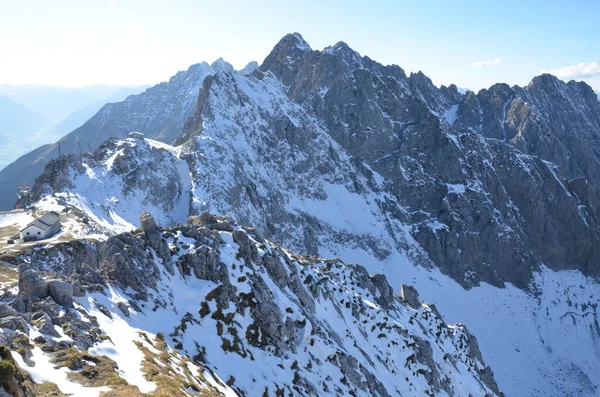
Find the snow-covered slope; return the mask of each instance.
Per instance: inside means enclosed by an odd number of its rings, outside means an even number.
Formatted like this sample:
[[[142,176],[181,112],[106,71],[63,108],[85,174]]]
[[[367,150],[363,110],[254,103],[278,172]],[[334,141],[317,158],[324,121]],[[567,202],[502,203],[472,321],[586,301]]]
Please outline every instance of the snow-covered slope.
[[[599,104],[590,100],[589,87],[541,76],[525,88],[496,85],[479,93],[460,94],[455,86],[436,88],[422,72],[408,76],[398,66],[383,66],[351,50],[344,42],[316,52],[297,34],[284,37],[260,68],[244,76],[225,66],[204,81],[195,113],[186,124],[177,148],[165,147],[164,158],[156,157],[152,161],[165,162],[167,169],[181,167],[179,180],[184,181],[184,158],[190,168],[190,210],[196,214],[206,211],[232,215],[244,225],[251,225],[268,238],[301,252],[363,264],[372,273],[384,273],[394,288],[405,282],[416,285],[425,300],[436,304],[444,317],[467,324],[480,341],[482,356],[492,366],[501,389],[511,396],[595,395],[600,384],[596,318],[600,248],[595,192],[595,164],[593,136],[598,133]],[[103,219],[81,198],[97,196],[84,186],[94,183],[88,176],[74,183],[70,173],[48,173],[70,177],[40,179],[36,189],[47,194],[44,183],[56,191],[77,190],[78,201],[70,200],[99,224]],[[120,203],[108,205],[104,233],[135,228],[133,210],[145,210],[145,204],[126,206],[117,188],[101,199],[115,197]],[[114,169],[106,162],[128,142],[113,140],[93,157],[103,160],[97,166],[112,179]],[[169,209],[151,207],[166,224],[181,220],[168,217]],[[124,228],[114,228],[118,218],[127,219]],[[572,179],[581,169],[590,174]],[[135,155],[127,161],[139,163]]]
[[[108,236],[135,229],[138,225],[140,208],[145,208],[152,212],[161,225],[171,225],[184,222],[189,214],[191,183],[191,178],[187,162],[178,158],[177,149],[157,141],[134,138],[120,140],[109,140],[95,152],[94,156],[72,157],[63,157],[64,161],[52,161],[34,186],[33,193],[38,200],[37,209],[60,211],[76,208],[88,217],[89,223],[94,226],[93,233]]]
[[[192,388],[183,389],[183,384],[211,387],[211,372],[228,385],[220,388],[225,395],[398,396],[438,395],[443,396],[481,396],[499,394],[492,374],[483,362],[476,341],[463,326],[446,324],[434,307],[421,303],[416,294],[397,297],[383,275],[371,275],[361,266],[297,255],[224,218],[205,216],[161,233],[148,215],[142,215],[141,229],[97,244],[76,241],[14,259],[15,263],[35,263],[34,270],[21,266],[21,280],[34,278],[35,270],[56,271],[71,282],[76,279],[83,290],[74,301],[74,310],[68,308],[70,300],[63,300],[52,321],[61,322],[70,333],[53,337],[44,333],[39,322],[28,326],[29,338],[35,347],[24,350],[25,362],[17,352],[13,354],[21,368],[44,381],[55,381],[62,391],[85,396],[100,389],[79,389],[61,375],[40,374],[36,367],[49,368],[47,362],[61,356],[61,348],[54,352],[46,348],[49,342],[60,338],[80,349],[87,348],[90,356],[84,359],[83,369],[99,355],[104,355],[115,362],[120,377],[143,392],[164,391],[161,379],[149,371],[148,359],[164,365],[163,353],[171,357],[166,371],[182,373],[180,393],[195,395]],[[45,307],[31,311],[32,318],[41,318],[52,311],[57,296],[42,297]],[[31,296],[30,283],[21,282],[20,292],[13,306],[19,309]],[[82,269],[76,257],[97,257]],[[17,334],[8,332],[2,335],[11,346]],[[105,390],[114,386],[100,380],[92,384]],[[81,321],[97,326],[85,330]],[[106,286],[98,288],[98,282],[108,282]]]

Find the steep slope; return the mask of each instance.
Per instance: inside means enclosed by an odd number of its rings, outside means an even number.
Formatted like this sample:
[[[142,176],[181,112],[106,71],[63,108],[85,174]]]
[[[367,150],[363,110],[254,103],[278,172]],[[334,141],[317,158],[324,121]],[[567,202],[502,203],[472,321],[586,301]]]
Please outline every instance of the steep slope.
[[[588,88],[574,83],[558,83],[544,75],[525,88],[498,85],[482,92],[461,94],[454,86],[438,88],[422,73],[407,75],[398,66],[384,66],[356,53],[343,43],[315,52],[297,33],[283,38],[259,69],[242,77],[227,68],[204,80],[195,111],[177,142],[181,147],[168,150],[189,162],[192,178],[192,211],[197,214],[207,211],[231,214],[243,224],[256,226],[259,232],[298,251],[363,263],[371,273],[383,272],[394,286],[408,279],[453,322],[466,322],[480,341],[483,356],[495,372],[500,388],[511,396],[595,395],[600,386],[597,320],[598,232],[594,198],[586,198],[586,179],[566,180],[565,164],[581,167],[593,179],[594,143],[580,153],[582,159],[557,161],[538,151],[522,149],[518,140],[508,139],[509,124],[514,125],[514,137],[530,137],[542,130],[536,126],[556,123],[554,142],[565,142],[565,157],[582,146],[567,145],[569,139],[582,142],[595,139],[596,106],[589,101]],[[517,107],[504,115],[512,92],[531,97],[521,107],[527,117],[518,122]],[[114,154],[120,141],[113,141],[107,149]],[[552,115],[554,98],[563,109]],[[542,90],[535,87],[547,80]],[[110,208],[119,215],[118,205]]]
[[[472,105],[474,93],[461,96],[455,86],[436,88],[422,72],[408,76],[397,66],[383,66],[353,51],[343,42],[322,51],[312,51],[300,35],[285,36],[265,60],[260,69],[274,73],[282,82],[288,97],[319,117],[324,123],[329,133],[350,155],[361,159],[389,182],[388,190],[411,215],[404,220],[413,227],[413,236],[426,250],[433,261],[446,272],[459,281],[466,274],[472,275],[475,283],[483,280],[501,286],[505,280],[523,288],[527,286],[534,268],[543,263],[552,268],[576,268],[590,275],[597,275],[599,262],[597,216],[584,198],[572,195],[564,186],[562,164],[551,158],[522,156],[539,153],[518,151],[493,139],[482,140],[481,137],[497,138],[503,129],[494,124],[502,115],[498,91],[510,88],[498,85],[478,95],[480,104]],[[600,103],[590,103],[587,91],[570,91],[570,95],[587,106],[578,114],[572,107],[565,109],[578,124],[589,126],[587,137],[600,134],[600,128],[595,121],[600,115]],[[471,119],[483,124],[476,130],[463,126],[468,115],[472,115]],[[599,159],[587,152],[578,160],[598,164]],[[550,96],[540,100],[558,109],[562,103],[552,104]],[[435,231],[426,224],[439,224]],[[554,161],[559,168],[542,160]]]
[[[27,341],[20,354],[13,352],[16,363],[35,378],[41,373],[35,368],[50,361],[62,366],[70,362],[63,358],[83,352],[81,361],[70,364],[69,384],[59,383],[63,392],[74,389],[83,379],[88,387],[76,394],[89,395],[118,386],[122,390],[174,395],[202,395],[203,390],[227,395],[382,396],[404,395],[475,396],[499,395],[491,370],[484,365],[475,338],[461,325],[447,325],[433,306],[422,304],[414,290],[405,289],[404,300],[396,296],[383,275],[370,275],[362,266],[294,254],[231,221],[206,214],[177,227],[161,231],[146,212],[141,217],[141,230],[116,236],[102,243],[75,241],[36,251],[32,257],[3,258],[20,265],[19,291],[12,308],[3,310],[13,314],[29,339],[9,330],[11,324],[4,320],[1,336],[11,349]],[[41,276],[64,277],[65,281],[44,281]],[[73,302],[70,294],[56,292],[73,288]],[[32,323],[23,322],[26,317],[38,319]],[[219,387],[215,377],[228,383]],[[39,286],[44,283],[49,286],[45,293]],[[40,382],[54,380],[47,374]],[[52,329],[52,322],[63,325]],[[34,295],[40,301],[32,304]]]
[[[131,95],[122,102],[106,104],[90,119],[81,126],[65,136],[60,148],[62,153],[79,154],[80,150],[96,149],[109,137],[125,137],[130,131],[143,131],[147,137],[170,143],[181,134],[182,127],[190,115],[195,112],[199,90],[205,77],[220,70],[234,71],[232,66],[221,59],[210,65],[204,63],[192,65],[188,70],[179,72],[168,81],[152,87],[138,95]],[[14,205],[14,197],[17,192],[19,183],[33,184],[36,176],[43,172],[44,166],[53,158],[58,158],[59,148],[57,142],[36,149],[22,156],[0,172],[0,189],[3,193],[0,197],[0,210],[12,209]]]
[[[81,126],[96,114],[105,104],[112,103],[121,102],[131,95],[136,95],[141,93],[146,90],[150,86],[140,86],[138,87],[125,87],[108,97],[89,105],[76,110],[52,129],[49,133],[58,139],[70,132]]]
[[[194,144],[198,147],[184,155],[192,165],[193,181],[193,206],[196,210],[233,211],[246,219],[259,218],[258,227],[305,250],[318,250],[328,256],[339,256],[348,260],[366,263],[371,272],[384,272],[396,286],[409,279],[452,320],[466,323],[481,340],[483,356],[495,369],[502,389],[510,395],[559,395],[552,391],[561,390],[560,395],[594,395],[596,386],[593,370],[600,357],[594,349],[579,349],[583,340],[589,346],[595,345],[594,325],[597,320],[594,296],[600,293],[598,284],[575,272],[555,272],[545,269],[532,273],[529,294],[508,285],[503,290],[485,285],[467,290],[435,269],[423,249],[410,236],[411,227],[402,224],[392,215],[402,213],[394,199],[383,191],[382,178],[369,169],[356,166],[330,138],[304,112],[301,107],[285,101],[279,83],[273,79],[268,83],[263,80],[247,81],[239,76],[224,74],[206,80],[214,96],[210,109],[221,114],[226,109],[239,109],[232,120],[221,119],[224,130],[215,129],[214,121],[205,120],[203,132]],[[135,228],[135,209],[144,208],[163,191],[160,184],[150,188],[160,193],[149,195],[150,201],[138,195],[149,194],[134,181],[159,179],[143,165],[149,160],[155,170],[169,169],[180,149],[160,145],[168,150],[150,149],[157,142],[128,139],[123,141],[111,140],[94,154],[94,159],[84,159],[84,171],[74,172],[79,166],[78,160],[71,158],[49,164],[45,176],[38,179],[34,191],[41,196],[40,207],[54,210],[73,206],[81,208],[98,227],[91,231],[108,235]],[[277,132],[277,125],[289,125],[287,137],[268,140],[263,147],[260,139],[267,139]],[[117,186],[129,186],[137,194],[129,194],[106,186],[118,179]],[[295,121],[296,128],[280,120],[273,124],[268,119],[272,114]],[[232,92],[245,106],[231,107],[226,101]],[[167,219],[168,209],[153,208],[162,219]],[[118,174],[119,167],[108,167],[107,163],[124,164],[125,172]],[[57,193],[57,200],[49,196],[50,188],[68,193]],[[124,175],[145,175],[125,182]],[[104,185],[99,185],[95,175],[100,175]],[[361,169],[371,177],[359,177]],[[249,119],[259,113],[265,118]],[[439,224],[429,224],[430,228],[440,228]],[[464,282],[475,281],[465,276]],[[87,186],[103,186],[91,190]],[[235,82],[242,85],[231,89]],[[270,216],[266,222],[261,216]]]
[[[573,301],[572,292],[580,283],[585,297],[577,305],[589,309],[598,291],[598,283],[584,276],[598,276],[598,244],[597,215],[574,186],[563,179],[560,165],[520,150],[519,146],[493,137],[493,122],[481,127],[489,133],[464,126],[462,108],[472,100],[474,93],[461,94],[453,87],[437,89],[421,72],[407,77],[399,67],[385,67],[355,53],[342,43],[322,51],[312,51],[299,35],[287,35],[275,48],[258,71],[245,78],[221,74],[207,80],[200,95],[198,111],[189,124],[183,142],[194,161],[195,208],[227,212],[259,228],[263,233],[296,249],[366,263],[371,271],[382,271],[398,284],[404,274],[412,274],[422,291],[455,320],[474,324],[485,355],[497,371],[500,384],[511,395],[594,395],[600,383],[592,368],[600,364],[600,355],[594,350],[574,354],[583,339],[594,346],[596,311],[576,313],[559,302]],[[414,263],[436,267],[465,287],[483,286],[467,292],[439,273],[412,267]],[[596,109],[585,100],[585,90],[568,93],[582,98],[593,118]],[[580,114],[570,110],[577,123],[588,125],[586,110]],[[472,308],[474,299],[504,303]],[[491,121],[496,99],[489,98],[485,108]],[[453,292],[451,300],[439,293],[440,286]],[[547,305],[538,300],[536,293],[546,297]],[[514,290],[506,281],[528,292]],[[598,134],[593,124],[588,134]],[[505,289],[489,288],[485,282]],[[525,345],[529,354],[520,354]],[[531,361],[545,363],[531,366]]]
[[[150,210],[162,225],[171,225],[184,222],[189,214],[191,187],[191,176],[186,161],[177,158],[178,151],[174,148],[156,141],[131,138],[120,140],[111,138],[92,155],[77,157],[70,155],[50,162],[32,189],[33,200],[37,202],[37,207],[46,210],[63,211],[70,208],[78,208],[89,218],[89,223],[95,226],[94,233],[108,236],[135,229],[138,224],[140,208]]]
[[[591,88],[586,83],[571,81],[566,83],[553,76],[545,74],[534,78],[528,86],[521,88],[498,84],[493,86],[488,90],[482,90],[472,100],[466,101],[457,110],[456,125],[460,128],[476,131],[485,136],[503,140],[511,143],[524,153],[538,156],[559,166],[557,170],[562,179],[570,180],[580,178],[596,181],[600,178],[600,147],[598,141],[598,131],[600,131],[600,103]],[[589,211],[597,211],[600,191],[597,184],[593,183],[576,191],[580,199],[586,206]],[[480,114],[479,119],[473,115]]]

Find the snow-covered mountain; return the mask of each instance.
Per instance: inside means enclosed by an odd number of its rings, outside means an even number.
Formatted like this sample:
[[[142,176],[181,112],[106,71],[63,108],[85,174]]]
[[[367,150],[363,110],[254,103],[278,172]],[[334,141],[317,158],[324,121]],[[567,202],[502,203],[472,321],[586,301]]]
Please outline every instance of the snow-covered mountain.
[[[198,95],[204,78],[219,71],[234,71],[233,67],[221,58],[210,65],[205,62],[193,65],[186,71],[179,72],[168,81],[156,85],[137,95],[128,95],[124,101],[106,104],[93,114],[89,114],[90,109],[82,109],[83,115],[91,116],[86,122],[63,137],[63,141],[60,148],[63,154],[78,154],[82,151],[94,150],[111,137],[125,137],[130,131],[143,131],[148,137],[170,143],[178,137],[187,119],[195,112]],[[0,189],[3,193],[0,197],[0,210],[13,209],[19,184],[32,184],[48,162],[59,155],[59,148],[57,143],[41,146],[22,156],[0,171]],[[68,125],[79,126],[82,114],[75,114],[74,119],[64,120]],[[251,62],[239,73],[247,73],[255,68],[255,62]],[[115,93],[116,99],[125,92]],[[61,124],[59,132],[66,127]],[[93,103],[90,110],[95,110]]]
[[[176,147],[152,139],[166,139],[151,125],[146,132],[147,138],[111,139],[90,156],[66,157],[51,162],[33,188],[38,207],[45,209],[68,209],[85,221],[70,229],[75,236],[93,235],[97,240],[136,228],[139,211],[148,208],[166,228],[182,222],[186,216],[209,212],[229,215],[290,250],[364,265],[368,273],[383,273],[396,290],[402,282],[415,285],[426,302],[434,303],[447,321],[464,323],[479,341],[482,359],[491,367],[500,390],[511,396],[595,396],[600,385],[597,306],[600,293],[599,276],[598,183],[600,105],[590,87],[582,83],[565,83],[549,75],[538,76],[525,88],[498,84],[477,93],[460,93],[455,86],[437,88],[422,72],[408,75],[398,66],[385,66],[358,54],[342,42],[321,51],[312,50],[299,34],[284,36],[259,68],[239,74],[222,62],[214,73],[205,76],[195,104],[180,134],[167,134]],[[129,117],[125,113],[103,116],[109,126]]]
[[[140,229],[113,237],[101,243],[74,241],[13,259],[13,265],[20,265],[19,292],[13,307],[19,310],[30,305],[31,323],[15,322],[15,329],[22,325],[32,344],[12,356],[21,369],[42,382],[56,382],[62,391],[88,396],[128,383],[134,391],[166,393],[167,385],[178,395],[194,395],[206,388],[229,395],[273,395],[340,396],[499,395],[491,370],[484,364],[476,340],[463,325],[447,325],[433,306],[422,304],[414,290],[406,288],[402,298],[396,296],[383,275],[371,275],[361,266],[297,255],[224,218],[205,215],[161,232],[147,213],[143,213]],[[3,321],[2,343],[14,349],[24,338]],[[76,286],[71,296],[65,289],[66,281],[44,281],[42,276],[59,277]],[[67,357],[87,351],[79,362]],[[82,387],[78,373],[90,380]],[[51,286],[43,293],[40,283]]]

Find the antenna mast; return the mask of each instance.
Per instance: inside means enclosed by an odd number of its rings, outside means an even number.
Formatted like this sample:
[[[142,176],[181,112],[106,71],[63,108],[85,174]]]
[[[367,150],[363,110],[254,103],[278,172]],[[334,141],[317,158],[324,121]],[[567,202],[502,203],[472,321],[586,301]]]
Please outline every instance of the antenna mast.
[[[30,206],[31,196],[31,189],[27,183],[24,187],[22,184],[19,184],[19,191],[18,196],[21,201],[23,201],[26,208]]]

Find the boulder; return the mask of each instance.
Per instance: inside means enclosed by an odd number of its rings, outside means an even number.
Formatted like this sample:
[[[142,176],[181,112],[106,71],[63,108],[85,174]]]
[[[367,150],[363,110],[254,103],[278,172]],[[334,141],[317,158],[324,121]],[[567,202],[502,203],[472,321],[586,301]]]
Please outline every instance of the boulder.
[[[73,295],[73,287],[68,283],[62,281],[56,280],[52,280],[47,283],[48,289],[48,293],[50,296],[56,303],[65,307],[73,307],[72,297]]]
[[[401,288],[401,296],[403,301],[411,307],[416,309],[421,306],[421,302],[420,302],[418,293],[414,287],[402,283]]]
[[[129,307],[125,302],[119,302],[118,301],[117,306],[122,313],[127,317],[129,317],[130,316]]]
[[[378,298],[379,304],[386,308],[392,308],[395,302],[394,297],[394,293],[392,288],[389,284],[386,278],[383,274],[376,274],[372,276],[372,281],[375,286],[378,290],[381,296]]]
[[[140,227],[144,232],[151,246],[156,252],[159,258],[161,258],[163,264],[170,274],[174,274],[170,251],[168,246],[162,237],[161,232],[154,219],[149,212],[142,212],[140,215]]]
[[[158,227],[154,219],[150,213],[145,211],[140,213],[140,227],[147,235],[149,234],[153,234],[157,232],[158,232]]]
[[[27,323],[13,307],[4,304],[0,304],[0,328],[7,328],[12,330],[16,330],[27,331]]]
[[[35,271],[28,266],[25,265],[20,267],[20,274],[18,286],[19,286],[19,293],[22,294],[24,293],[29,299],[36,298],[42,299],[46,297],[48,288],[47,284],[41,276]]]

